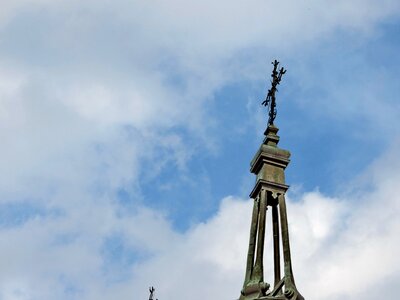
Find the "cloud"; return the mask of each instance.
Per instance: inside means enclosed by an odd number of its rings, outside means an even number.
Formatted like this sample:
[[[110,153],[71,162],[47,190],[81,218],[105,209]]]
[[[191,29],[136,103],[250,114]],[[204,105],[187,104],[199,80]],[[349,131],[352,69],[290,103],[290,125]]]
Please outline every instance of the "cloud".
[[[329,198],[316,191],[292,196],[288,200],[289,224],[295,277],[299,289],[307,299],[355,299],[362,296],[366,299],[374,299],[376,295],[371,286],[380,286],[380,297],[395,297],[396,291],[391,288],[392,280],[397,281],[400,264],[397,254],[400,249],[400,241],[398,234],[400,223],[397,216],[400,210],[396,187],[399,177],[400,164],[395,154],[398,150],[398,144],[378,160],[364,173],[363,184],[352,184],[353,191],[339,198]],[[131,294],[138,290],[137,299],[146,297],[146,291],[141,288],[151,284],[157,285],[159,298],[178,299],[190,297],[194,299],[234,299],[238,297],[243,280],[252,202],[229,197],[223,200],[218,213],[204,223],[197,225],[183,235],[178,243],[171,243],[170,248],[153,258],[135,267],[134,279]],[[266,265],[267,280],[272,280],[272,265]],[[272,248],[268,248],[266,254],[266,262],[272,254]]]
[[[143,181],[152,182],[166,167],[183,174],[188,162],[201,151],[209,155],[218,148],[223,129],[214,116],[212,104],[216,93],[230,84],[244,80],[256,81],[263,77],[265,53],[272,54],[279,52],[290,57],[300,49],[335,34],[336,30],[353,31],[365,38],[372,35],[376,26],[397,14],[399,10],[398,1],[386,1],[376,4],[372,1],[340,2],[333,5],[323,2],[307,4],[257,1],[251,2],[204,2],[197,4],[181,1],[134,2],[83,1],[5,1],[0,14],[1,42],[0,55],[0,132],[2,143],[0,150],[0,207],[5,216],[0,231],[0,299],[85,299],[146,298],[148,284],[155,284],[161,298],[236,298],[242,282],[251,203],[231,197],[224,199],[217,214],[183,232],[177,232],[165,207],[156,213],[147,207],[160,200],[143,195]],[[341,292],[347,296],[354,291],[341,280],[355,275],[344,264],[358,266],[377,252],[391,253],[397,247],[387,246],[397,225],[396,220],[378,210],[379,222],[365,228],[366,217],[372,217],[372,196],[392,195],[391,185],[373,168],[375,186],[371,195],[357,195],[350,203],[365,203],[359,217],[341,196],[331,199],[316,192],[300,196],[300,202],[290,203],[294,250],[300,287],[306,296],[316,295],[309,277],[300,270],[310,269],[343,287]],[[371,283],[371,275],[365,272],[365,277],[354,281],[356,293],[362,293],[363,282]],[[334,285],[326,286],[320,282],[322,296],[335,297]],[[379,278],[393,275],[388,268],[379,269]],[[355,255],[353,248],[363,251],[357,260],[345,261]],[[371,239],[380,243],[375,249],[368,246]],[[386,202],[394,213],[398,209],[393,202]],[[335,260],[335,265],[326,265],[324,258]],[[358,235],[357,245],[351,234],[353,229]],[[185,206],[195,207],[188,196]],[[383,263],[387,265],[390,260],[388,255]],[[318,211],[328,211],[322,217]],[[121,189],[128,195],[121,197]]]
[[[266,53],[273,53],[278,50],[291,56],[291,50],[308,41],[319,42],[320,38],[332,35],[339,28],[370,33],[378,25],[396,15],[399,8],[396,1],[386,1],[377,5],[372,2],[342,2],[331,5],[323,2],[310,4],[287,4],[256,1],[251,5],[247,2],[193,4],[180,1],[150,3],[122,1],[112,6],[104,2],[79,2],[17,1],[6,5],[2,27],[3,45],[0,52],[0,62],[2,83],[0,92],[2,96],[0,108],[4,146],[0,153],[5,158],[1,169],[12,170],[1,179],[3,192],[7,195],[2,201],[15,197],[9,195],[13,189],[22,195],[21,184],[30,185],[27,189],[31,195],[39,180],[32,181],[32,177],[41,177],[40,182],[48,182],[72,172],[69,176],[93,177],[101,165],[115,171],[111,177],[118,178],[118,171],[128,179],[119,182],[133,181],[139,171],[139,161],[153,150],[152,142],[166,135],[169,143],[160,142],[173,151],[181,166],[199,148],[206,147],[207,152],[218,147],[218,122],[210,111],[210,105],[216,92],[232,82],[264,77],[264,67],[260,65]],[[379,89],[368,98],[367,118],[375,121],[376,107],[383,111],[379,115],[392,116],[381,121],[396,120],[398,110],[392,110],[391,94],[378,105],[374,99],[380,97]],[[365,98],[355,93],[355,100],[349,105],[329,105],[327,110],[336,116],[348,116],[364,107]],[[121,155],[113,146],[114,141],[132,152],[132,162],[119,165],[100,160]],[[175,128],[189,130],[190,142],[175,143],[184,137]],[[343,96],[338,93],[322,103],[337,103]],[[264,51],[251,51],[255,56],[248,57],[246,50],[259,48]],[[329,89],[330,94],[340,82],[336,82]],[[304,78],[313,78],[308,71]]]
[[[218,213],[203,223],[197,224],[184,233],[175,232],[166,217],[156,212],[145,209],[140,209],[130,213],[112,206],[104,199],[97,200],[95,211],[83,198],[79,210],[69,215],[37,216],[19,227],[3,229],[1,242],[2,260],[1,296],[6,299],[50,299],[55,296],[59,299],[110,299],[114,297],[141,299],[147,297],[147,286],[156,285],[159,299],[184,299],[190,295],[193,299],[216,298],[236,299],[243,280],[252,202],[227,196],[221,203]],[[289,222],[294,270],[297,284],[301,292],[309,299],[354,299],[362,295],[368,299],[373,299],[375,294],[366,292],[373,286],[381,286],[380,295],[384,297],[395,297],[389,283],[398,277],[400,262],[396,259],[400,244],[398,233],[400,225],[397,216],[400,210],[396,188],[400,166],[396,154],[400,145],[395,144],[392,149],[368,168],[357,183],[352,183],[352,192],[335,199],[327,197],[316,191],[291,196],[288,200]],[[102,250],[105,244],[110,239],[119,245],[114,252],[118,259],[107,261]],[[272,280],[271,269],[266,265],[267,280]],[[272,255],[271,249],[267,249],[266,257]]]

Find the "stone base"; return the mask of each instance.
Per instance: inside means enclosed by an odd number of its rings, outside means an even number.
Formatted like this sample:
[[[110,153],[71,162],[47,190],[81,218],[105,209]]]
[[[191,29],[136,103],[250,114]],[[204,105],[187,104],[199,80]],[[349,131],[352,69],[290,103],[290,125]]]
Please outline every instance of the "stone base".
[[[268,283],[260,282],[258,283],[249,283],[242,289],[241,294],[239,300],[249,300],[258,299],[266,295],[266,293],[270,286]]]
[[[294,295],[290,298],[288,298],[284,295],[269,296],[253,297],[251,295],[249,296],[245,296],[241,295],[241,297],[237,300],[304,300],[304,298],[299,294],[295,295]]]
[[[237,300],[304,300],[304,298],[297,290],[294,284],[290,284],[290,287],[284,289],[284,279],[282,279],[275,287],[273,290],[269,290],[270,284],[262,282],[258,283],[249,283],[245,286],[241,292],[241,297]]]
[[[256,300],[304,300],[304,299],[300,294],[296,293],[289,297],[288,297],[284,295],[268,296],[264,296],[259,298],[253,299]]]

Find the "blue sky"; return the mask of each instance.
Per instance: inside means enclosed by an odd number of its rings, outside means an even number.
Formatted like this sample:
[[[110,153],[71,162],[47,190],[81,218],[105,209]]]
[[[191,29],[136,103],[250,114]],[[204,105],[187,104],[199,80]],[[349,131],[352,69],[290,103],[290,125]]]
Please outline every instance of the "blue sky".
[[[399,51],[400,5],[395,1],[306,1],[293,3],[278,1],[204,1],[197,3],[182,1],[113,1],[16,0],[3,2],[0,17],[0,171],[0,300],[95,299],[146,299],[149,285],[155,285],[158,299],[236,299],[243,281],[251,205],[248,196],[255,179],[249,171],[249,163],[262,140],[267,119],[266,110],[261,105],[268,89],[272,60],[279,59],[287,71],[279,88],[277,125],[280,129],[280,146],[292,152],[286,180],[289,185],[288,204],[296,282],[306,299],[376,299],[375,286],[381,297],[394,298],[392,286],[400,283],[399,200],[397,185],[400,179],[399,138],[400,118]],[[379,264],[374,258],[382,254]]]

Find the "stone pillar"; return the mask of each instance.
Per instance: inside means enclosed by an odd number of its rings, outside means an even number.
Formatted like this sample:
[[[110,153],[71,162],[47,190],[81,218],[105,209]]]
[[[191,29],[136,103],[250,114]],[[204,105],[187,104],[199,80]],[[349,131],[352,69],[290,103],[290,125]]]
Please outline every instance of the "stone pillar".
[[[277,204],[274,203],[272,206],[272,213],[273,231],[273,235],[274,257],[274,288],[277,286],[281,279],[281,275],[280,256],[280,248],[279,227],[279,222],[278,209]]]
[[[257,232],[259,213],[259,198],[257,197],[254,201],[252,217],[251,225],[250,230],[250,238],[249,245],[247,262],[245,280],[245,285],[249,282],[252,276],[254,264],[254,260],[256,243]]]

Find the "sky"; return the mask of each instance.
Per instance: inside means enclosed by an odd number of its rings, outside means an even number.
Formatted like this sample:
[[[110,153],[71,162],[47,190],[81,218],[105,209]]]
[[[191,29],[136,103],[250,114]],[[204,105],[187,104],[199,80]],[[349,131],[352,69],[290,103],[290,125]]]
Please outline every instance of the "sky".
[[[400,180],[400,55],[400,2],[393,0],[284,1],[250,0],[245,1],[117,0],[1,0],[0,20],[0,300],[135,300],[148,299],[148,286],[155,286],[158,300],[237,299],[243,284],[252,205],[249,195],[255,179],[249,171],[249,163],[260,145],[267,122],[267,111],[261,104],[270,85],[271,60],[277,59],[287,69],[276,96],[278,113],[275,123],[279,128],[280,147],[291,151],[291,161],[286,171],[288,213],[294,274],[298,289],[307,300],[319,300],[396,298],[400,277],[400,198],[398,188]],[[272,262],[271,240],[266,237],[265,280],[272,282]]]

